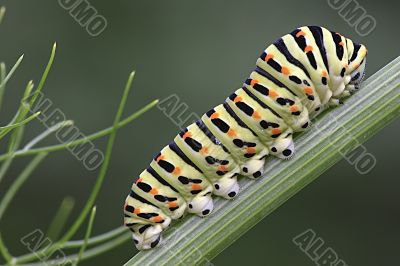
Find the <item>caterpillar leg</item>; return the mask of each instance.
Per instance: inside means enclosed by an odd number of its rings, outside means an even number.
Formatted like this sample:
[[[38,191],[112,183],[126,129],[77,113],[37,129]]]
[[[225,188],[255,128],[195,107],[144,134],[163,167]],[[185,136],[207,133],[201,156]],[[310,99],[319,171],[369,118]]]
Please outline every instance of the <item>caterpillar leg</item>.
[[[209,215],[212,211],[214,207],[213,200],[211,196],[211,193],[206,193],[205,195],[201,195],[199,194],[196,196],[189,202],[188,207],[188,212],[195,214],[202,217]]]
[[[280,138],[279,138],[274,142],[270,149],[272,155],[281,159],[289,159],[293,156],[295,152],[294,143],[292,138],[292,134],[289,134],[284,137]]]
[[[265,158],[263,157],[260,159],[256,160],[252,160],[248,161],[243,165],[242,169],[243,175],[247,176],[254,179],[258,178],[263,174],[264,170]]]
[[[239,190],[239,186],[238,184],[236,174],[235,176],[229,177],[225,177],[218,180],[218,182],[214,183],[214,190],[213,194],[219,196],[223,197],[227,199],[231,199],[235,197],[238,194]]]
[[[292,140],[289,145],[289,146],[285,148],[282,152],[276,155],[278,158],[283,159],[289,159],[294,155],[295,151],[294,143],[293,140]]]
[[[161,225],[152,225],[149,224],[145,225],[136,225],[132,228],[129,229],[132,231],[132,238],[134,242],[137,249],[140,250],[144,250],[153,248],[157,246],[162,240],[162,229]]]

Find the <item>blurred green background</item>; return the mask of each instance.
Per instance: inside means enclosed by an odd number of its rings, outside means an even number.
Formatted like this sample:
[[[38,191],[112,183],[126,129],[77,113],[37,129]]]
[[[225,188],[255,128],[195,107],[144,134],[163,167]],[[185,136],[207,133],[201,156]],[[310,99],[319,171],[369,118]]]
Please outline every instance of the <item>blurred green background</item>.
[[[302,25],[322,25],[366,45],[369,50],[367,73],[370,75],[399,55],[398,12],[400,5],[398,1],[357,0],[378,23],[372,34],[362,37],[324,1],[231,1],[89,1],[108,22],[106,30],[97,37],[92,37],[55,1],[6,0],[0,2],[7,7],[6,17],[0,28],[0,59],[10,67],[21,54],[25,54],[24,62],[8,86],[4,107],[0,112],[1,124],[7,123],[14,113],[27,81],[33,79],[37,82],[46,63],[54,40],[58,45],[56,60],[44,91],[45,95],[59,108],[87,135],[111,125],[129,71],[137,70],[133,91],[129,98],[125,116],[154,99],[162,99],[174,93],[189,106],[190,111],[199,114],[219,103],[243,82],[254,66],[256,59],[265,47],[279,37]],[[400,236],[398,142],[399,120],[366,143],[367,150],[377,158],[377,166],[369,173],[361,176],[352,166],[343,160],[265,219],[212,261],[216,265],[240,265],[246,263],[268,265],[311,265],[315,264],[292,243],[292,238],[309,228],[313,229],[348,265],[397,265],[400,258],[398,237]],[[87,170],[68,151],[52,153],[29,180],[17,195],[0,226],[5,241],[14,255],[28,253],[18,239],[37,228],[45,230],[63,198],[68,195],[76,198],[76,207],[69,225],[83,205],[94,183],[97,172]],[[122,225],[122,205],[132,181],[149,162],[154,154],[175,136],[178,128],[156,108],[129,126],[119,131],[108,174],[97,204],[97,214],[94,227],[94,235]],[[81,265],[121,265],[136,252],[130,241],[100,257],[87,261]],[[0,196],[29,160],[23,157],[17,160],[0,188]],[[25,140],[31,139],[45,129],[39,122],[27,129]],[[104,150],[105,139],[96,142],[96,147]],[[56,139],[49,138],[43,144],[57,143]]]

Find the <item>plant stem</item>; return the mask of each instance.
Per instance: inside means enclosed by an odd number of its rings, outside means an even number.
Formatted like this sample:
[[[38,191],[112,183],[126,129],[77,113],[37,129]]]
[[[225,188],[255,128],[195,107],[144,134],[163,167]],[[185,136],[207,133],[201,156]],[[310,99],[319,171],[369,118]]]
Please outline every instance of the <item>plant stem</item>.
[[[122,244],[132,238],[131,237],[130,234],[124,234],[116,238],[98,246],[87,250],[83,255],[82,257],[82,261],[97,256],[106,252]],[[66,257],[62,259],[58,259],[47,261],[47,265],[62,265],[66,262],[70,262],[76,260],[76,259],[78,255],[77,254],[73,254],[73,255],[66,256]],[[20,266],[43,266],[43,262],[39,262],[38,263],[34,263],[24,264]],[[65,264],[68,265],[70,264]]]
[[[67,198],[64,198],[59,207],[56,214],[53,219],[46,234],[47,237],[53,241],[58,240],[62,229],[63,229],[65,224],[71,213],[75,202],[73,198],[69,197],[65,197]]]
[[[48,128],[24,146],[22,150],[28,150],[41,141],[49,135],[65,127],[71,126],[73,125],[73,121],[71,120],[65,120],[67,121],[62,121]]]
[[[11,186],[7,191],[0,203],[0,221],[3,216],[9,204],[19,189],[23,184],[29,177],[39,164],[45,157],[48,153],[41,153],[36,156],[22,172],[15,180]]]
[[[99,244],[105,242],[109,243],[112,242],[112,239],[115,239],[123,234],[129,236],[127,227],[122,226],[117,228],[116,228],[100,235],[88,239],[88,246],[93,246],[91,245]],[[69,249],[78,248],[82,246],[84,242],[84,240],[72,240],[74,241],[70,241],[66,242],[63,246],[63,249]],[[19,262],[28,261],[32,261],[36,259],[36,255],[31,253],[30,253],[17,257],[16,256],[16,261]],[[85,255],[88,251],[82,256],[85,257]]]
[[[96,211],[96,207],[95,205],[92,209],[92,211],[89,220],[87,229],[84,240],[83,244],[81,247],[74,265],[77,266],[81,260],[85,250],[88,244],[88,240],[91,234],[94,220],[95,215]]]
[[[0,234],[0,255],[1,253],[3,257],[9,265],[10,265],[13,260],[13,257],[9,252],[5,245],[4,241],[3,241],[1,233]]]

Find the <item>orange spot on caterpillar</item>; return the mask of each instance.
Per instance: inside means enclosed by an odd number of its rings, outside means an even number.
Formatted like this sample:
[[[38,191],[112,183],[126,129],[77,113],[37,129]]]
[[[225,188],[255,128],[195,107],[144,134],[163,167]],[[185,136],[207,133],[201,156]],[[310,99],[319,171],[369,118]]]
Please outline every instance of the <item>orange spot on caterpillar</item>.
[[[229,129],[227,133],[230,137],[235,137],[236,135],[236,134],[235,130],[231,129]]]
[[[253,147],[248,147],[246,150],[246,152],[252,154],[256,153],[256,149]]]
[[[189,132],[187,132],[183,135],[183,139],[185,139],[189,137],[192,137],[192,133],[188,131]]]
[[[227,166],[225,165],[219,165],[218,168],[218,170],[222,171],[226,171],[227,170]]]
[[[191,188],[193,189],[191,190],[201,190],[202,188],[203,187],[199,184],[192,184]]]
[[[209,151],[207,147],[202,147],[200,151],[200,153],[204,155],[204,154],[208,154]]]
[[[297,112],[298,110],[298,106],[296,105],[294,105],[290,107],[290,111],[293,112]]]
[[[307,45],[304,50],[307,54],[308,52],[313,51],[313,47],[309,45]]]
[[[165,158],[165,156],[163,155],[161,155],[155,159],[157,160],[155,161],[159,162],[160,160],[164,160]]]
[[[219,114],[215,112],[215,113],[212,114],[210,118],[213,119],[215,119],[219,117]]]
[[[282,131],[278,128],[273,128],[272,130],[272,134],[275,135],[282,133],[280,132]]]
[[[134,208],[134,214],[139,214],[140,212],[140,208]]]
[[[305,36],[305,32],[301,31],[299,31],[296,35],[297,39],[298,38],[301,36]]]
[[[152,188],[150,191],[150,194],[155,195],[159,194],[158,193],[158,190],[156,188]]]
[[[313,89],[310,87],[306,87],[305,89],[304,87],[304,92],[307,94],[312,94],[313,93]]]
[[[240,102],[242,101],[242,97],[238,96],[236,96],[234,100],[235,103]]]
[[[161,216],[157,215],[159,216],[156,216],[151,219],[152,221],[158,223],[156,222],[161,222],[163,220]]]
[[[288,68],[283,66],[281,68],[281,73],[285,75],[288,75],[290,72]]]
[[[266,61],[264,62],[268,62],[269,60],[274,58],[273,54],[267,54],[264,60]]]
[[[168,202],[168,206],[171,208],[171,207],[174,208],[172,207],[177,207],[178,205],[176,201],[172,202]]]
[[[270,90],[268,95],[272,97],[276,97],[280,95],[275,91],[273,90]]]
[[[260,82],[257,80],[253,80],[255,79],[251,80],[250,85],[253,87]]]
[[[182,170],[178,167],[175,167],[172,173],[174,175],[180,175],[181,171]]]
[[[253,118],[256,119],[260,119],[261,118],[260,114],[256,111],[254,111],[252,115]]]
[[[143,181],[143,180],[144,179],[140,178],[136,180],[135,184],[137,184]]]

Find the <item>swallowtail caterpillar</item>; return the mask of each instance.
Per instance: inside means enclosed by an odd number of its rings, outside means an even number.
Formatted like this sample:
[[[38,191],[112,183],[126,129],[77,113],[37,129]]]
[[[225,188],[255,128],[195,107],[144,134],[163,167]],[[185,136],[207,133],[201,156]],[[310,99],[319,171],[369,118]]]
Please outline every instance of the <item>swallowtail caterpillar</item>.
[[[339,34],[318,26],[307,26],[298,28],[277,40],[265,50],[257,60],[255,69],[240,89],[231,94],[224,102],[207,112],[198,120],[179,133],[172,142],[162,149],[134,183],[124,205],[124,223],[132,231],[134,243],[139,250],[154,248],[160,243],[162,233],[170,224],[172,220],[179,219],[187,212],[203,217],[209,215],[213,209],[212,195],[233,199],[239,192],[237,177],[241,175],[256,179],[262,176],[263,172],[265,157],[269,155],[288,160],[294,153],[293,133],[306,130],[310,124],[310,120],[327,107],[341,104],[343,98],[350,96],[359,86],[364,76],[367,51],[365,45],[357,44]]]

